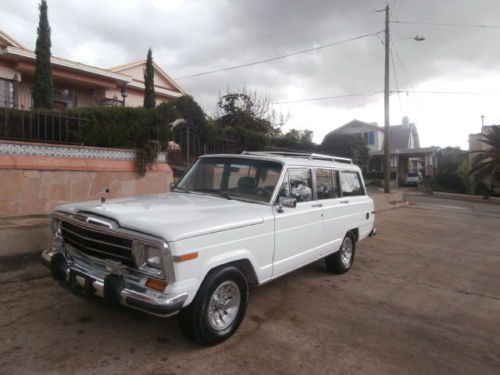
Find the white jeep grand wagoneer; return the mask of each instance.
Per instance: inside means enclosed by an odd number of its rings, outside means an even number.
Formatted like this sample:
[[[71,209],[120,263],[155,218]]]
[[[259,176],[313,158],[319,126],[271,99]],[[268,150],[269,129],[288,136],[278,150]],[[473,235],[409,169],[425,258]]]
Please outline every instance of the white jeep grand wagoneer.
[[[367,196],[360,169],[348,159],[316,154],[254,152],[239,154],[207,155],[199,158],[170,193],[97,202],[78,203],[61,206],[53,213],[54,242],[50,249],[43,252],[42,261],[50,268],[52,277],[73,290],[102,297],[111,304],[122,305],[162,317],[178,313],[182,329],[191,338],[204,345],[216,344],[231,336],[239,326],[245,314],[250,286],[262,284],[324,257],[327,270],[336,273],[345,273],[353,265],[356,242],[375,234],[373,200]]]

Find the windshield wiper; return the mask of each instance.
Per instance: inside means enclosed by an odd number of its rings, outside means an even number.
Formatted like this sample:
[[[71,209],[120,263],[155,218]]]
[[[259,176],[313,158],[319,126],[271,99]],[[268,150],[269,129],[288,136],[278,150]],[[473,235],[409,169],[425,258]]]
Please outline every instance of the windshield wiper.
[[[191,193],[191,191],[184,187],[177,186],[174,188],[174,192],[178,192]]]
[[[203,194],[218,196],[231,200],[233,199],[233,197],[226,193],[221,192],[210,189],[204,189],[203,188],[199,189],[193,190],[193,192],[199,192]]]
[[[233,198],[233,197],[226,193],[219,192],[215,192],[217,193],[213,193],[224,198],[229,199],[227,200],[232,200]]]

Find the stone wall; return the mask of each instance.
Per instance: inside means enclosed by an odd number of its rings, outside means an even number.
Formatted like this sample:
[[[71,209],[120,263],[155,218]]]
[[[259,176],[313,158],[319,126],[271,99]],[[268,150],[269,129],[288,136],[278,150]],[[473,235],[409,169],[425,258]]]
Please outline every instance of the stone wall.
[[[92,148],[79,146],[61,146],[0,141],[0,217],[45,214],[51,213],[56,206],[70,202],[98,200],[104,195],[108,198],[132,196],[167,192],[173,179],[172,171],[166,163],[160,161],[148,171],[145,177],[140,177],[135,171],[134,151],[128,150],[116,150]],[[109,188],[109,193],[104,192]]]

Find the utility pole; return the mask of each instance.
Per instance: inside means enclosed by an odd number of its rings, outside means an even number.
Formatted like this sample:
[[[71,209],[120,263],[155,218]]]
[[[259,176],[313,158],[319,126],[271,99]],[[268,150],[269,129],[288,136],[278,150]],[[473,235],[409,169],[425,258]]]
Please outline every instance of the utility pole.
[[[384,193],[390,193],[390,141],[389,137],[390,129],[390,124],[389,111],[390,110],[389,101],[390,97],[389,86],[390,43],[389,30],[389,5],[386,5],[385,10],[385,63],[384,88]]]

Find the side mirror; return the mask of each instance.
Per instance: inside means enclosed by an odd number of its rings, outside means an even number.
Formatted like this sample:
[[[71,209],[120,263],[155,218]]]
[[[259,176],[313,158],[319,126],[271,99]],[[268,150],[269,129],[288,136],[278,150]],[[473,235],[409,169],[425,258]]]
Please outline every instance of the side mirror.
[[[291,208],[295,208],[296,207],[297,199],[295,198],[280,197],[278,203],[278,209],[281,209],[281,212],[283,207]]]

